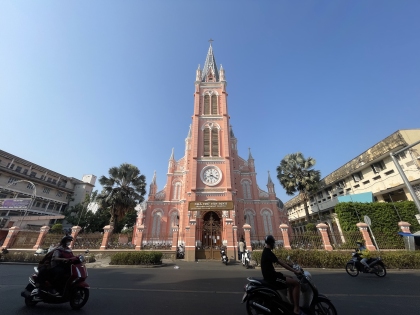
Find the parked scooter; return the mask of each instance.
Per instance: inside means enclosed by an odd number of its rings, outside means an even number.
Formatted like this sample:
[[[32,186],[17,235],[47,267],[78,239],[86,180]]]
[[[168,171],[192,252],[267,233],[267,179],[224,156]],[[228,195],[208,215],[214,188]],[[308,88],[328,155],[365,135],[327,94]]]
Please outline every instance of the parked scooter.
[[[245,249],[244,253],[242,255],[241,261],[243,266],[244,266],[248,269],[250,267],[251,255],[251,254],[248,249]]]
[[[227,256],[225,247],[222,247],[220,251],[222,263],[224,263],[226,265],[228,264],[228,260],[229,260]]]
[[[89,298],[89,286],[85,281],[88,275],[87,270],[84,263],[86,259],[81,254],[80,256],[71,258],[69,260],[71,272],[70,277],[68,278],[64,287],[59,289],[59,295],[53,295],[49,293],[49,283],[46,283],[45,289],[36,288],[36,284],[38,279],[38,268],[34,266],[35,273],[29,277],[29,282],[24,291],[21,292],[21,296],[25,299],[25,303],[28,307],[32,307],[41,302],[52,304],[59,304],[69,302],[72,309],[80,309],[85,305]]]
[[[178,259],[184,259],[185,253],[184,247],[181,243],[177,248],[176,257]]]
[[[45,249],[39,248],[35,251],[35,254],[33,255],[37,256],[41,256],[47,254],[48,250],[49,249]]]
[[[293,306],[288,297],[287,289],[282,290],[278,290],[272,286],[262,278],[257,278],[249,277],[246,279],[250,282],[245,286],[245,292],[242,299],[242,303],[246,303],[247,314],[252,314],[256,315],[263,314],[294,315]],[[337,312],[332,302],[326,296],[319,293],[313,281],[310,273],[302,269],[299,265],[292,262],[291,267],[297,271],[301,270],[303,274],[297,275],[301,288],[300,307],[303,312],[310,315],[337,315]]]
[[[378,277],[382,277],[386,276],[386,269],[381,257],[367,259],[367,263],[371,269],[370,272],[361,262],[361,258],[356,248],[356,251],[352,253],[352,257],[347,263],[345,268],[347,273],[351,276],[355,277],[359,275],[359,272],[368,273],[372,273],[378,276]]]

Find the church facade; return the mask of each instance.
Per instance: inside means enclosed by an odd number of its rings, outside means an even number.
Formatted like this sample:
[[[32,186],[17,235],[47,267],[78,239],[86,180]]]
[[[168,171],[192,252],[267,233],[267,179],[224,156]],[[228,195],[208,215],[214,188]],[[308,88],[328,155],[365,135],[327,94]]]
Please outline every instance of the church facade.
[[[254,160],[250,150],[247,160],[238,155],[237,141],[229,122],[227,84],[223,67],[217,68],[212,45],[210,45],[203,68],[198,67],[196,75],[192,122],[185,140],[185,149],[182,159],[175,160],[173,149],[169,160],[165,186],[159,191],[156,182],[156,172],[151,182],[148,198],[141,210],[136,225],[136,242],[138,248],[151,248],[165,244],[169,244],[173,250],[181,244],[185,247],[185,260],[206,259],[216,259],[220,257],[219,250],[220,246],[226,246],[229,259],[237,258],[237,244],[242,237],[248,241],[248,245],[262,245],[266,235],[271,234],[281,243],[282,238],[279,224],[288,223],[287,215],[280,200],[276,196],[273,182],[268,174],[266,189],[262,189],[257,185]]]

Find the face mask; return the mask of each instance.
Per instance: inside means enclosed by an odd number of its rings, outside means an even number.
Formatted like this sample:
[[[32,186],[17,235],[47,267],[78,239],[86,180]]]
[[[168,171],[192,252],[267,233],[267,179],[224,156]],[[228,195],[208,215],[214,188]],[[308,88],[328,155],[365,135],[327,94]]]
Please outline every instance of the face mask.
[[[71,243],[69,241],[67,244],[66,242],[66,247],[69,247]]]

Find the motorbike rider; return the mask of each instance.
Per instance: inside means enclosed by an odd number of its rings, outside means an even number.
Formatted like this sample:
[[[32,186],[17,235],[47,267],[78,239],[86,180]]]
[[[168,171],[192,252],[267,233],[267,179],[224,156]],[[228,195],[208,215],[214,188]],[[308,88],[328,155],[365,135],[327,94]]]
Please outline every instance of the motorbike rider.
[[[358,247],[356,250],[356,251],[360,256],[362,258],[360,262],[364,265],[367,271],[369,272],[372,270],[367,262],[367,261],[369,258],[369,250],[364,246],[362,241],[357,241],[356,243]]]
[[[272,251],[274,249],[275,241],[274,237],[272,235],[268,235],[265,239],[265,246],[261,258],[261,270],[265,281],[269,282],[273,286],[278,290],[289,289],[289,295],[293,304],[295,314],[304,314],[300,309],[299,305],[300,293],[300,286],[299,282],[295,279],[289,276],[285,276],[280,272],[276,272],[273,263],[277,263],[286,269],[296,274],[301,274],[301,271],[297,271],[292,268],[286,263],[278,259]]]
[[[70,265],[66,263],[73,257],[75,257],[70,247],[71,242],[73,241],[73,237],[69,235],[64,236],[60,242],[60,245],[54,250],[51,261],[51,268],[50,273],[52,277],[52,283],[54,288],[60,288],[64,287],[65,282],[70,274]]]

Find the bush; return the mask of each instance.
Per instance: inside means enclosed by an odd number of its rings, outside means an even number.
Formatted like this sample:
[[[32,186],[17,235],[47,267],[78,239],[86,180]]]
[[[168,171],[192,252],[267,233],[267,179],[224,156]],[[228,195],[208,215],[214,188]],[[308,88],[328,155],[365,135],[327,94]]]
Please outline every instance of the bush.
[[[10,252],[8,253],[0,256],[3,258],[1,260],[5,262],[22,262],[33,263],[37,263],[45,256],[34,255],[34,253],[22,252]]]
[[[142,252],[125,252],[117,253],[111,256],[111,260],[110,265],[156,265],[161,264],[162,256],[162,252],[148,251]]]
[[[329,251],[307,250],[291,250],[277,249],[272,251],[282,260],[286,260],[289,255],[291,260],[299,264],[304,268],[344,268],[346,264],[351,257],[351,251]],[[371,252],[371,257],[381,256],[384,263],[387,268],[396,269],[420,269],[420,251],[389,251],[387,252]],[[254,251],[252,254],[252,259],[256,261],[257,265],[260,265],[262,251]]]

